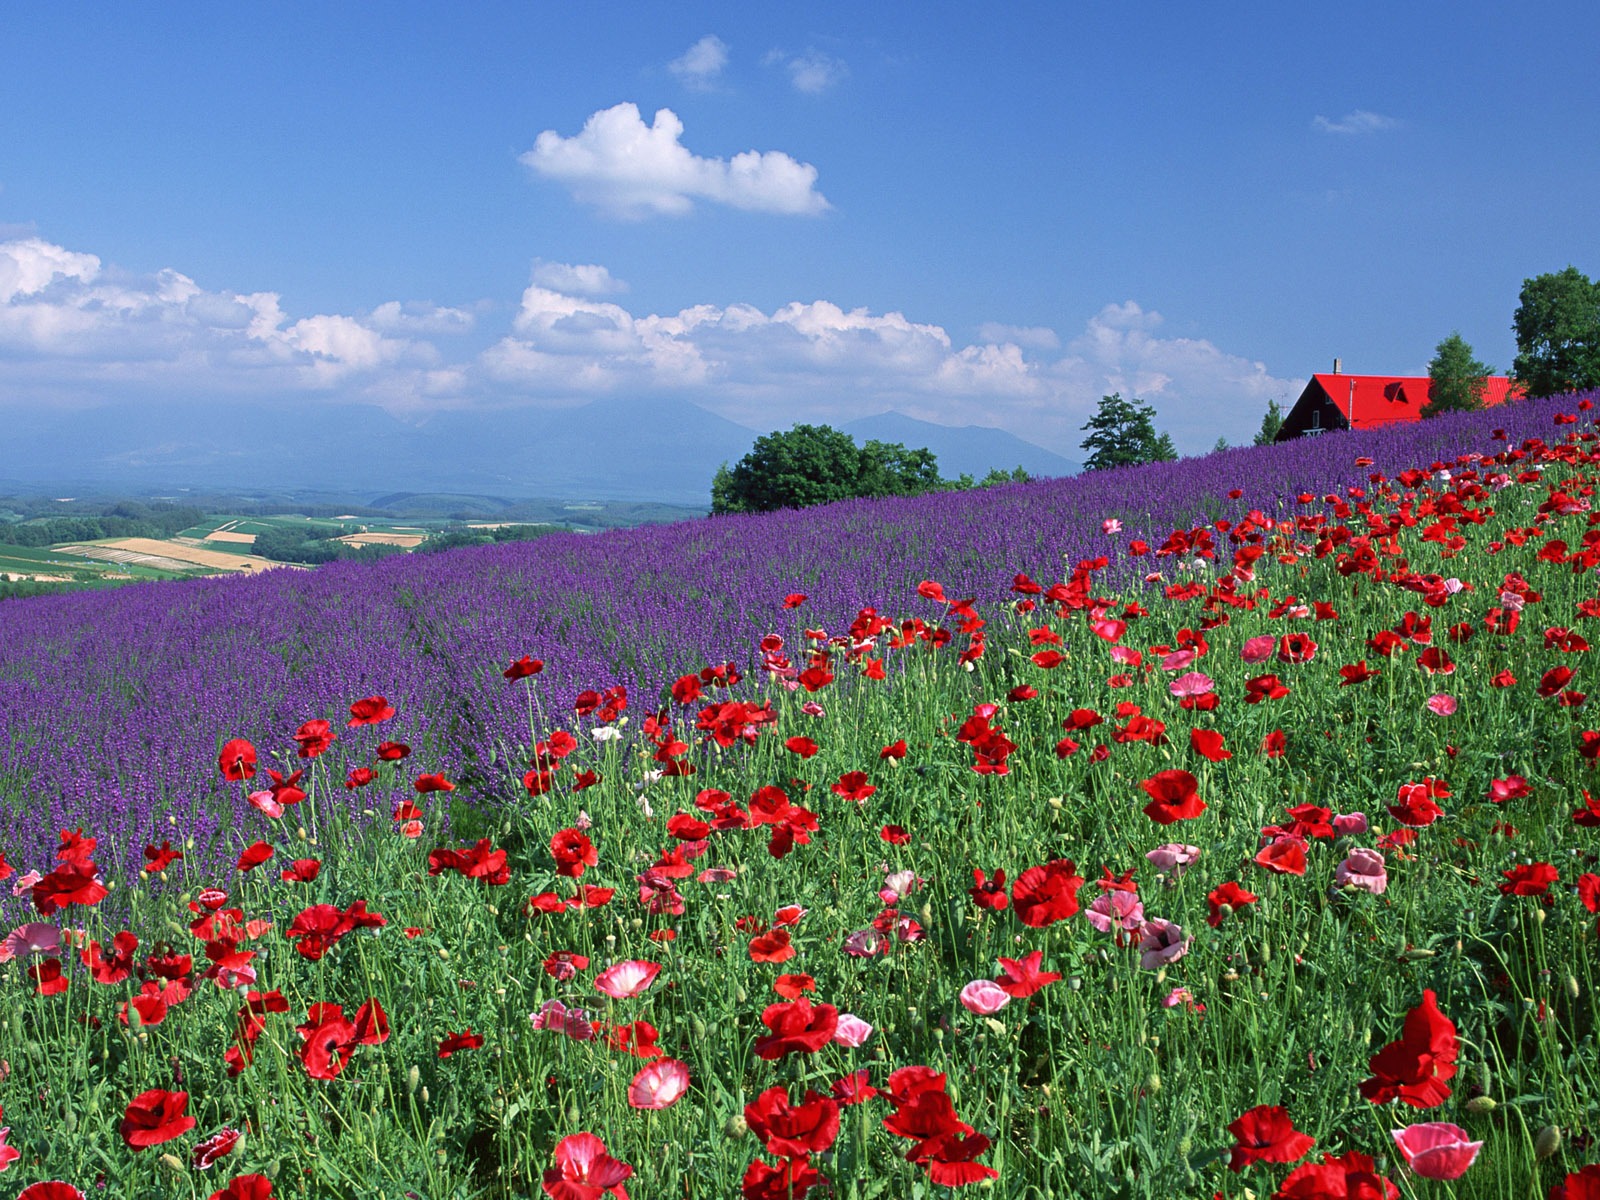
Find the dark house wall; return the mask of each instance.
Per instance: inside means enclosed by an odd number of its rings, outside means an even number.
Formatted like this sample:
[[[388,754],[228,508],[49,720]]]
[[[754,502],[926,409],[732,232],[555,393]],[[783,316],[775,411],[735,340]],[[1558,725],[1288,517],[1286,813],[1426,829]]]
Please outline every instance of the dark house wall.
[[[1281,442],[1304,436],[1313,436],[1329,430],[1343,430],[1348,428],[1348,422],[1318,381],[1313,378],[1287,415],[1275,439]]]

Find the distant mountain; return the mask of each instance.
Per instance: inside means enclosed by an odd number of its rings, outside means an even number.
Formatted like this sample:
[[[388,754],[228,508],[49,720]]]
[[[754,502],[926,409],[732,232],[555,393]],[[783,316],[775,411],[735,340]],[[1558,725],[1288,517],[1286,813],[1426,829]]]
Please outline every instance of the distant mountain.
[[[715,469],[745,456],[757,433],[683,400],[605,399],[578,408],[441,411],[411,423],[374,406],[302,401],[238,406],[167,403],[76,411],[0,410],[8,453],[0,475],[22,483],[95,485],[101,488],[264,488],[382,494],[396,491],[707,505]],[[842,427],[860,441],[875,439],[932,449],[946,478],[1022,466],[1037,477],[1076,473],[1078,465],[997,429],[943,427],[890,412]]]
[[[903,444],[911,449],[926,448],[935,454],[942,476],[950,479],[964,473],[980,479],[994,469],[1011,470],[1020,465],[1036,478],[1065,476],[1080,473],[1082,465],[999,429],[979,426],[949,427],[919,420],[894,410],[840,426],[860,443],[871,440]]]

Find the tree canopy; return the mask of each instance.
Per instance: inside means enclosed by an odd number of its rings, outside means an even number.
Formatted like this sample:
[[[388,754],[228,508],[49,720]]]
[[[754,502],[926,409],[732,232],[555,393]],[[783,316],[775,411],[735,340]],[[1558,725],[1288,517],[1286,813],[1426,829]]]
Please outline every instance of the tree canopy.
[[[1269,400],[1268,408],[1262,419],[1261,427],[1253,439],[1253,445],[1260,446],[1273,444],[1284,422],[1285,414],[1276,400]]]
[[[1155,410],[1135,399],[1123,399],[1118,392],[1103,396],[1096,412],[1082,428],[1090,433],[1080,444],[1089,454],[1084,469],[1091,471],[1158,461],[1174,461],[1178,456],[1169,435],[1164,432],[1158,433],[1154,424]]]
[[[1518,351],[1512,371],[1531,397],[1600,387],[1600,285],[1570,265],[1561,272],[1544,274],[1524,280],[1513,322]]]
[[[1493,368],[1474,358],[1472,347],[1455,331],[1437,345],[1435,355],[1429,365],[1429,397],[1420,414],[1426,419],[1450,412],[1477,410],[1482,407],[1488,376],[1493,374]]]

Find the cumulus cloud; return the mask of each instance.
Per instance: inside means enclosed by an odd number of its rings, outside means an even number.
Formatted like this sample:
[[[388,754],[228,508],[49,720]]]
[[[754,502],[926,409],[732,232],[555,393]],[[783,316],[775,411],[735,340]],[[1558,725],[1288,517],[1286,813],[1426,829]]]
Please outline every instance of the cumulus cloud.
[[[475,326],[475,314],[463,308],[436,306],[428,302],[412,301],[389,301],[373,310],[366,321],[372,328],[386,332],[437,335],[448,335],[468,332]]]
[[[1359,108],[1335,120],[1322,115],[1316,116],[1312,123],[1314,128],[1322,132],[1337,135],[1353,135],[1373,133],[1390,129],[1398,126],[1398,121],[1394,118]]]
[[[743,303],[699,304],[668,313],[636,312],[603,294],[618,287],[604,266],[539,262],[508,324],[485,350],[442,355],[431,336],[463,334],[473,327],[471,311],[417,302],[387,302],[363,314],[288,314],[277,293],[211,290],[174,269],[137,277],[106,266],[98,257],[29,237],[0,243],[0,395],[27,402],[116,401],[136,392],[265,398],[307,392],[416,412],[478,404],[568,406],[603,396],[681,396],[751,428],[773,429],[804,420],[839,423],[892,408],[938,423],[995,425],[1075,458],[1085,422],[1102,396],[1115,390],[1151,403],[1183,452],[1205,451],[1220,433],[1237,442],[1254,434],[1268,399],[1292,400],[1299,384],[1199,337],[1166,336],[1162,316],[1131,301],[1106,305],[1070,338],[1038,326],[982,325],[978,341],[963,344],[939,324],[895,311],[847,308],[823,298],[786,303],[768,311]]]
[[[714,86],[728,62],[729,46],[714,34],[707,34],[696,42],[681,56],[668,64],[669,70],[687,86],[700,90],[707,90]]]
[[[383,305],[366,321],[346,315],[318,314],[290,322],[276,293],[232,293],[205,290],[188,276],[169,268],[144,277],[106,268],[99,258],[33,237],[0,243],[0,376],[15,387],[96,386],[111,381],[154,386],[226,391],[356,386],[376,372],[431,365],[439,357],[430,342],[385,336],[384,317],[405,315],[403,305]]]
[[[830,89],[843,80],[848,73],[848,68],[842,60],[815,49],[807,49],[804,53],[792,56],[781,50],[774,50],[768,53],[763,61],[770,65],[780,65],[787,71],[793,88],[805,94],[818,95]]]
[[[532,273],[533,282],[548,289],[569,295],[588,296],[600,296],[626,292],[629,285],[614,277],[605,266],[594,264],[572,264],[535,260]]]
[[[683,122],[669,109],[659,109],[648,127],[635,104],[626,102],[592,114],[577,135],[567,138],[552,130],[543,131],[520,160],[538,175],[565,184],[576,198],[621,218],[638,218],[654,214],[684,215],[701,199],[740,209],[788,215],[817,215],[830,206],[816,187],[818,169],[778,151],[745,151],[727,159],[697,156],[682,144]]]
[[[1060,341],[1055,331],[1047,327],[1017,326],[985,321],[978,330],[980,340],[987,343],[1002,344],[1009,343],[1025,349],[1042,350],[1059,349]]]

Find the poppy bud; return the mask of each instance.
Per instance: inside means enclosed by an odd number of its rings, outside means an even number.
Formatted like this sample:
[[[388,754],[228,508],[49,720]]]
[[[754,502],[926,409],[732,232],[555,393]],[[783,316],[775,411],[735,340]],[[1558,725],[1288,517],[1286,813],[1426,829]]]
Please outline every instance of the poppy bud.
[[[421,1101],[425,1106],[430,1100],[430,1095],[429,1090],[425,1084],[420,1090],[420,1097]]]
[[[439,957],[443,960],[448,960],[450,956],[448,948],[440,947],[437,952]]]
[[[1159,1074],[1155,1072],[1151,1072],[1146,1081],[1145,1088],[1152,1095],[1158,1093],[1161,1089],[1162,1083]]]
[[[1566,987],[1570,998],[1575,1001],[1579,999],[1581,991],[1580,985],[1578,979],[1572,975],[1568,975],[1566,981]]]
[[[1475,1114],[1485,1114],[1492,1113],[1497,1106],[1496,1101],[1488,1096],[1478,1096],[1467,1101],[1465,1105],[1466,1111]]]
[[[724,1135],[731,1140],[738,1140],[743,1138],[748,1131],[748,1125],[745,1118],[742,1114],[735,1114],[728,1119],[724,1127]]]
[[[407,1090],[409,1095],[415,1095],[419,1084],[420,1076],[420,1071],[418,1065],[414,1064],[408,1068],[407,1075]]]
[[[1260,952],[1260,959],[1263,964],[1270,963],[1272,956],[1272,948],[1270,944],[1264,942],[1261,947]]]
[[[159,1161],[162,1166],[175,1173],[183,1172],[185,1168],[184,1162],[171,1153],[165,1153],[160,1156]]]
[[[275,1182],[281,1169],[280,1160],[275,1159],[268,1163],[263,1173],[271,1180]]]
[[[1562,1136],[1561,1131],[1557,1126],[1547,1125],[1539,1130],[1535,1139],[1535,1150],[1536,1160],[1542,1161],[1553,1156],[1560,1150],[1562,1143]]]
[[[1546,910],[1542,908],[1535,908],[1532,913],[1532,917],[1535,923],[1542,926],[1545,922],[1547,918],[1547,914]]]

